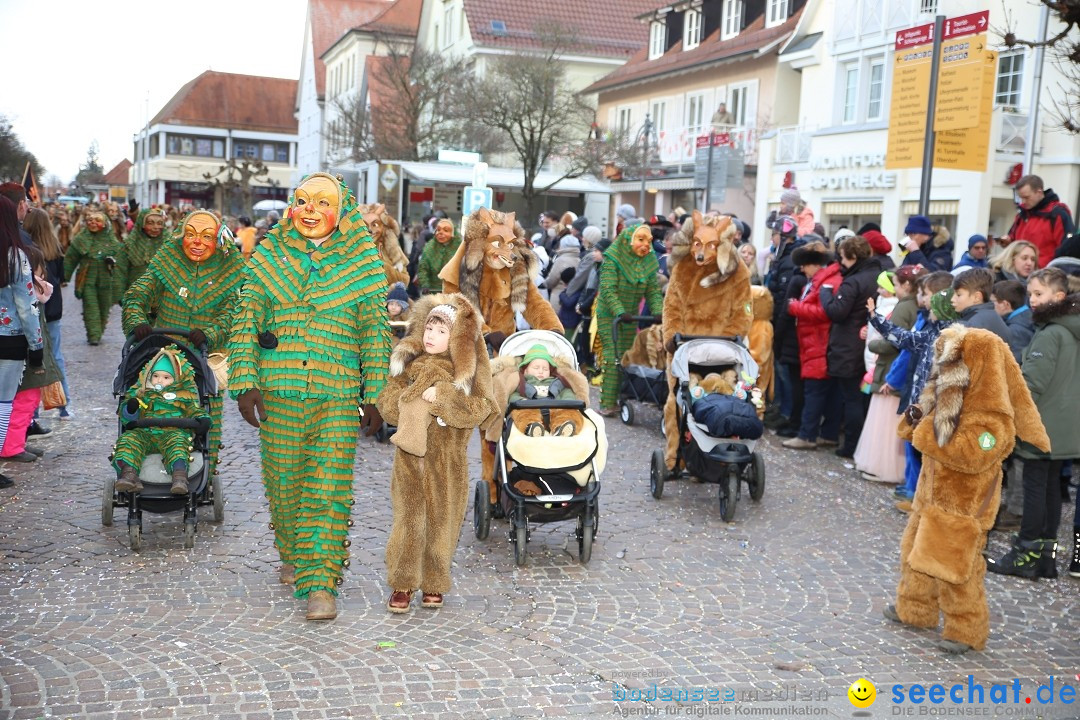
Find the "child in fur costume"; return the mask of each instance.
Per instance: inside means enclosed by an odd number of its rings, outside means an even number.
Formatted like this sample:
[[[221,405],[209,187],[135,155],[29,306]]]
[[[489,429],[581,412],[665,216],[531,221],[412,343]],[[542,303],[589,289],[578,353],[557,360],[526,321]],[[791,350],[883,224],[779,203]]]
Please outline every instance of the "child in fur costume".
[[[469,492],[467,450],[469,435],[498,411],[493,399],[490,367],[481,331],[482,319],[474,306],[461,294],[431,294],[417,301],[407,334],[391,354],[390,376],[376,403],[381,415],[399,430],[390,439],[397,446],[391,478],[393,521],[386,549],[387,579],[392,591],[387,606],[391,613],[409,613],[413,591],[422,589],[422,607],[441,608],[444,594],[450,587],[450,570],[466,508]]]
[[[774,329],[772,323],[774,304],[772,294],[763,286],[751,286],[753,320],[749,335],[749,347],[751,355],[759,367],[760,374],[757,383],[765,400],[771,401],[773,396],[774,370],[773,355]]]
[[[159,351],[144,367],[137,380],[127,392],[119,413],[124,422],[154,418],[209,418],[200,404],[192,367],[176,346],[172,345]],[[146,456],[156,453],[161,454],[163,464],[171,473],[171,494],[188,495],[188,465],[192,443],[192,430],[164,427],[132,428],[121,433],[114,447],[114,466],[119,476],[114,488],[119,492],[139,492],[144,488],[139,478],[139,471]]]
[[[566,379],[558,374],[558,364],[543,345],[538,344],[530,348],[519,364],[519,385],[509,397],[510,402],[521,399],[576,399],[576,395]],[[525,435],[532,436],[548,434],[540,410],[517,410],[513,419]],[[552,424],[551,435],[566,436],[576,434],[579,424],[574,420],[565,420]],[[524,423],[524,430],[518,423]]]
[[[986,563],[979,553],[994,522],[1001,486],[1001,463],[1013,449],[1017,438],[1048,453],[1051,444],[1031,395],[1008,346],[990,331],[954,326],[943,331],[935,343],[934,368],[917,405],[910,406],[897,431],[923,454],[922,474],[913,501],[913,509],[900,544],[901,574],[895,603],[882,611],[887,619],[919,627],[935,628],[943,611],[946,620],[939,647],[952,654],[984,649],[989,631],[989,615],[984,586]]]

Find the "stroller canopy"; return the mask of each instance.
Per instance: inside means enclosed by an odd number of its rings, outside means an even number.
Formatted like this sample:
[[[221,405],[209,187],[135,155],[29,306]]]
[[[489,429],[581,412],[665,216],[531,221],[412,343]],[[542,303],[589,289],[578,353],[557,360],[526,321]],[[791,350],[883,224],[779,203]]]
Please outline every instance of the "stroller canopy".
[[[674,354],[671,365],[671,373],[681,381],[689,381],[690,365],[711,367],[729,365],[738,366],[738,373],[741,379],[754,384],[759,377],[759,368],[747,348],[733,341],[718,339],[694,339],[679,346]]]
[[[509,357],[524,356],[533,345],[541,344],[554,357],[558,357],[567,360],[571,369],[578,370],[576,351],[568,339],[562,334],[547,330],[531,329],[517,332],[506,338],[499,351],[499,357]]]

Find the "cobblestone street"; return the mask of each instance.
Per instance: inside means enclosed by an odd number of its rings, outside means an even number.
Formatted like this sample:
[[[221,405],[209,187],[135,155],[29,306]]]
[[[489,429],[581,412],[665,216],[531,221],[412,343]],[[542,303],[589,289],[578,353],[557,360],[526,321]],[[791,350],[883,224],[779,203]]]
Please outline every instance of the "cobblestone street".
[[[759,446],[767,462],[767,486],[761,503],[751,503],[745,490],[731,525],[718,517],[717,486],[678,481],[655,501],[648,491],[649,455],[662,444],[657,409],[640,406],[634,427],[608,422],[611,456],[603,479],[599,532],[588,567],[578,563],[573,521],[534,528],[526,567],[517,568],[502,519],[485,542],[475,538],[469,509],[445,607],[396,617],[386,613],[383,556],[391,515],[387,489],[393,446],[362,437],[357,454],[352,558],[333,623],[306,623],[303,603],[280,583],[260,478],[257,436],[227,400],[221,469],[227,501],[225,522],[215,525],[210,508],[202,508],[194,550],[183,549],[182,513],[144,516],[143,551],[130,551],[123,508],[110,528],[101,525],[102,490],[117,422],[110,387],[123,342],[116,308],[101,347],[86,346],[79,308],[67,287],[63,333],[75,419],[62,423],[49,411],[41,419],[54,432],[31,440],[47,453],[33,465],[6,464],[17,485],[0,493],[0,718],[237,718],[267,720],[314,718],[469,718],[600,717],[626,713],[698,716],[754,708],[764,717],[785,717],[794,704],[828,717],[852,717],[846,688],[861,676],[877,685],[879,698],[866,716],[891,717],[891,685],[1005,682],[1018,677],[1030,694],[1053,675],[1058,684],[1080,682],[1080,580],[1036,581],[988,576],[991,634],[987,651],[955,657],[935,648],[939,633],[891,625],[880,614],[895,594],[899,537],[905,522],[885,486],[866,482],[831,453],[784,451],[772,434]],[[612,700],[651,692],[654,686],[675,690],[734,689],[734,703]],[[1043,717],[1080,718],[1077,706],[1058,705]],[[994,532],[990,543],[996,556],[1005,550],[1006,536]],[[1064,549],[1071,529],[1071,503],[1061,527]],[[473,447],[474,478],[479,476],[479,450]],[[1021,701],[1009,710],[1035,712]]]

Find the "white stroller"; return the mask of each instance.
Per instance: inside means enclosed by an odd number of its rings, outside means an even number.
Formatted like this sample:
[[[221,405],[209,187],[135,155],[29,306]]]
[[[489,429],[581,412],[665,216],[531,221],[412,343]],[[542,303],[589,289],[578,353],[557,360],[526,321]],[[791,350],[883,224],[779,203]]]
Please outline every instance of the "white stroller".
[[[476,482],[474,498],[474,530],[478,539],[487,539],[491,518],[505,515],[510,521],[510,541],[514,545],[516,564],[523,565],[526,560],[530,523],[544,523],[575,519],[580,562],[584,564],[590,560],[592,544],[598,528],[599,477],[606,461],[607,448],[603,420],[580,399],[537,398],[508,401],[505,396],[496,400],[506,405],[501,424],[496,442],[495,484],[498,498],[494,507],[490,501],[488,486],[484,479]],[[560,358],[559,370],[579,373],[574,348],[562,334],[544,330],[526,330],[515,333],[506,339],[500,349],[499,358],[519,358],[535,345],[542,345],[554,357]],[[581,413],[584,428],[573,436],[543,435],[534,437],[523,434],[512,422],[514,410],[538,410],[546,422],[552,410],[575,410]],[[541,495],[527,495],[515,488],[515,484],[525,479],[544,491]],[[496,385],[501,377],[516,377],[518,368],[515,364],[495,373]],[[587,381],[581,375],[581,381],[587,389]]]
[[[765,484],[765,466],[760,454],[755,452],[757,440],[738,437],[714,437],[707,426],[694,418],[690,382],[691,371],[702,375],[734,368],[740,379],[752,384],[758,379],[759,369],[746,347],[729,338],[684,338],[677,335],[675,339],[678,346],[672,359],[671,371],[677,382],[675,408],[680,438],[675,471],[668,473],[663,450],[657,450],[652,454],[650,473],[650,490],[655,499],[662,497],[665,482],[687,475],[696,477],[705,482],[719,484],[719,509],[724,520],[731,522],[740,492],[740,480],[747,481],[751,499],[758,501],[763,496]],[[685,465],[685,471],[680,470],[680,465]]]

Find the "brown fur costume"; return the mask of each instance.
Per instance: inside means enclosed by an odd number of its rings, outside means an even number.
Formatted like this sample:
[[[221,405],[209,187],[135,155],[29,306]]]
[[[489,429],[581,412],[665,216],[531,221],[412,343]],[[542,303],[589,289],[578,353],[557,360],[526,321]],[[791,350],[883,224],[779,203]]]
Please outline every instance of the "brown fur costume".
[[[637,334],[631,347],[621,358],[621,366],[636,365],[656,369],[665,369],[667,359],[663,347],[662,326],[658,324],[648,327]]]
[[[483,333],[499,332],[508,336],[516,330],[515,312],[521,312],[531,328],[563,332],[563,327],[550,303],[542,297],[533,281],[539,271],[539,261],[525,240],[524,229],[516,221],[514,213],[503,213],[480,207],[465,219],[463,241],[454,255],[439,273],[445,293],[460,292],[478,308],[483,318]],[[489,484],[492,502],[496,501],[496,488],[493,480],[494,454],[488,443],[483,443],[481,451],[483,477]]]
[[[426,451],[422,457],[403,450],[400,443],[395,455],[390,488],[393,511],[393,522],[386,550],[387,579],[391,589],[445,593],[450,587],[450,570],[469,496],[467,445],[472,431],[490,421],[497,410],[492,394],[490,367],[480,330],[481,320],[475,308],[461,295],[433,294],[418,300],[407,332],[392,355],[390,377],[376,404],[387,423],[398,425],[398,434],[412,435],[426,429]],[[457,310],[447,352],[436,356],[418,352],[428,314],[438,304],[451,304]],[[435,382],[436,400],[428,406],[419,428],[406,425],[415,420],[404,412],[411,399],[426,390],[425,381],[439,375],[445,379]]]
[[[774,386],[773,348],[774,330],[772,324],[772,319],[774,304],[772,294],[764,286],[751,286],[753,320],[749,334],[749,350],[759,368],[759,377],[756,385],[762,392],[763,397],[770,402],[773,398]]]
[[[733,243],[736,230],[728,216],[705,218],[696,210],[692,216],[675,236],[669,262],[671,278],[664,301],[662,331],[666,347],[673,339],[675,334],[747,337],[751,329],[752,313],[750,273],[743,263],[739,262]],[[669,395],[664,410],[667,446],[665,456],[668,469],[674,468],[678,444],[678,427],[675,416],[676,379],[668,372]],[[704,264],[698,264],[697,256],[690,252],[695,240],[715,244],[715,260],[706,257]]]
[[[358,205],[380,254],[389,288],[397,282],[409,285],[408,259],[399,244],[400,228],[398,223],[386,210],[383,204]]]
[[[940,612],[945,613],[944,638],[983,650],[989,631],[989,613],[984,590],[985,561],[979,553],[994,522],[1000,495],[1002,461],[1012,452],[1016,437],[1048,451],[1049,440],[1018,366],[1006,344],[989,331],[955,325],[942,332],[935,345],[935,364],[919,403],[924,416],[914,429],[902,419],[898,433],[923,453],[923,465],[909,521],[900,542],[901,572],[895,609],[904,623],[921,627],[937,627]],[[915,539],[923,523],[923,532],[917,544]],[[971,559],[969,567],[957,558]]]

